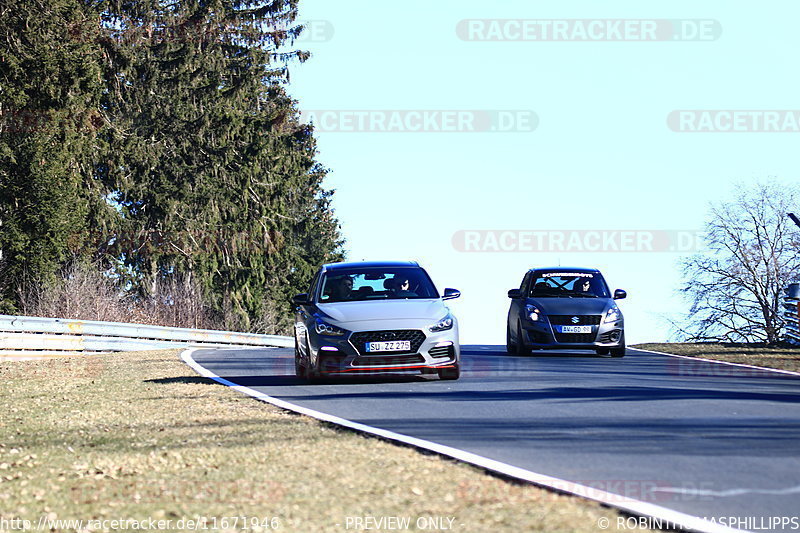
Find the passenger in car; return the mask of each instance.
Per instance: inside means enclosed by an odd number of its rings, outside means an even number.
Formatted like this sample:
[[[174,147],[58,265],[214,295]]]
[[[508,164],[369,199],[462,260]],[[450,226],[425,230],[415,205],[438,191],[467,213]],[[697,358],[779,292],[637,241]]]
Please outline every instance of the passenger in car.
[[[533,296],[539,296],[550,293],[552,291],[552,287],[548,283],[544,281],[538,281],[535,285],[533,291]]]
[[[392,284],[393,290],[396,296],[401,298],[410,297],[414,297],[418,295],[410,290],[411,283],[409,278],[405,276],[399,275],[395,275],[392,280]]]

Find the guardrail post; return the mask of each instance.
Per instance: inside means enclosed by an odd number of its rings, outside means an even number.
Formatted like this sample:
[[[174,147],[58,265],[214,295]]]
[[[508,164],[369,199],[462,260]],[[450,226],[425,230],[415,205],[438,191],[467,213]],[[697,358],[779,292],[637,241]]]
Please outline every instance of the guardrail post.
[[[800,345],[800,283],[792,283],[785,289],[784,306],[784,315],[786,332],[785,339],[789,344]]]

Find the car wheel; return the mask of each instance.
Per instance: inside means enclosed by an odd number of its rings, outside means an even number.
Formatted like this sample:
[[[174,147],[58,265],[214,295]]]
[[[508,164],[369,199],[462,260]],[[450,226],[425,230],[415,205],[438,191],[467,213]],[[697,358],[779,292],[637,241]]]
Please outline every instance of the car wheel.
[[[626,353],[626,347],[624,333],[620,341],[619,347],[610,349],[610,353],[612,357],[619,358],[624,357]]]
[[[531,354],[531,349],[527,348],[524,343],[523,338],[523,330],[520,323],[518,327],[517,333],[518,332],[516,343],[516,353],[523,356]]]
[[[458,380],[460,376],[460,367],[457,362],[454,366],[447,368],[438,369],[437,372],[440,380]]]
[[[301,356],[298,343],[295,336],[294,356],[295,360],[295,373],[296,377],[300,378],[305,379],[307,375],[306,367],[302,363]]]
[[[311,361],[311,352],[310,345],[306,337],[306,352],[308,360],[308,366],[306,369],[305,377],[308,382],[313,384],[320,383],[322,379],[321,373],[318,364],[313,364]]]
[[[607,348],[598,348],[595,350],[598,355],[608,355],[609,353],[609,349]]]
[[[511,355],[516,355],[517,351],[516,345],[512,341],[510,327],[507,323],[506,342],[506,349],[507,353]]]

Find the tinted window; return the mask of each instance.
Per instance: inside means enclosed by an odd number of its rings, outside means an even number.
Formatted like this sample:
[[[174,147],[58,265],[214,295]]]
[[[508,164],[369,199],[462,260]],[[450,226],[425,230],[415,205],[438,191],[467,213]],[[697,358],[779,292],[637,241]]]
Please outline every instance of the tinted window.
[[[568,297],[609,298],[610,296],[608,288],[602,276],[597,273],[569,272],[540,272],[536,273],[531,285],[529,296],[538,298],[555,297]]]
[[[314,277],[308,290],[308,294],[309,298],[312,298],[316,291],[317,285],[318,279],[319,281],[320,272],[318,271],[314,276]]]
[[[322,288],[319,299],[319,303],[381,299],[412,299],[439,298],[438,293],[424,270],[417,268],[388,268],[369,268],[339,269],[327,272],[322,279]]]

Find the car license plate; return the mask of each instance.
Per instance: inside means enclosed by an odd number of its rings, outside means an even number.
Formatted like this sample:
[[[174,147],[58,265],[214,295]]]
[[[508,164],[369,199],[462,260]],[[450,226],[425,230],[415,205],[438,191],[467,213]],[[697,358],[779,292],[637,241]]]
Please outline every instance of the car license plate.
[[[366,343],[366,352],[379,352],[402,351],[411,351],[411,345],[410,341],[383,341],[381,342],[370,342]]]
[[[592,326],[560,326],[560,333],[592,333]]]

